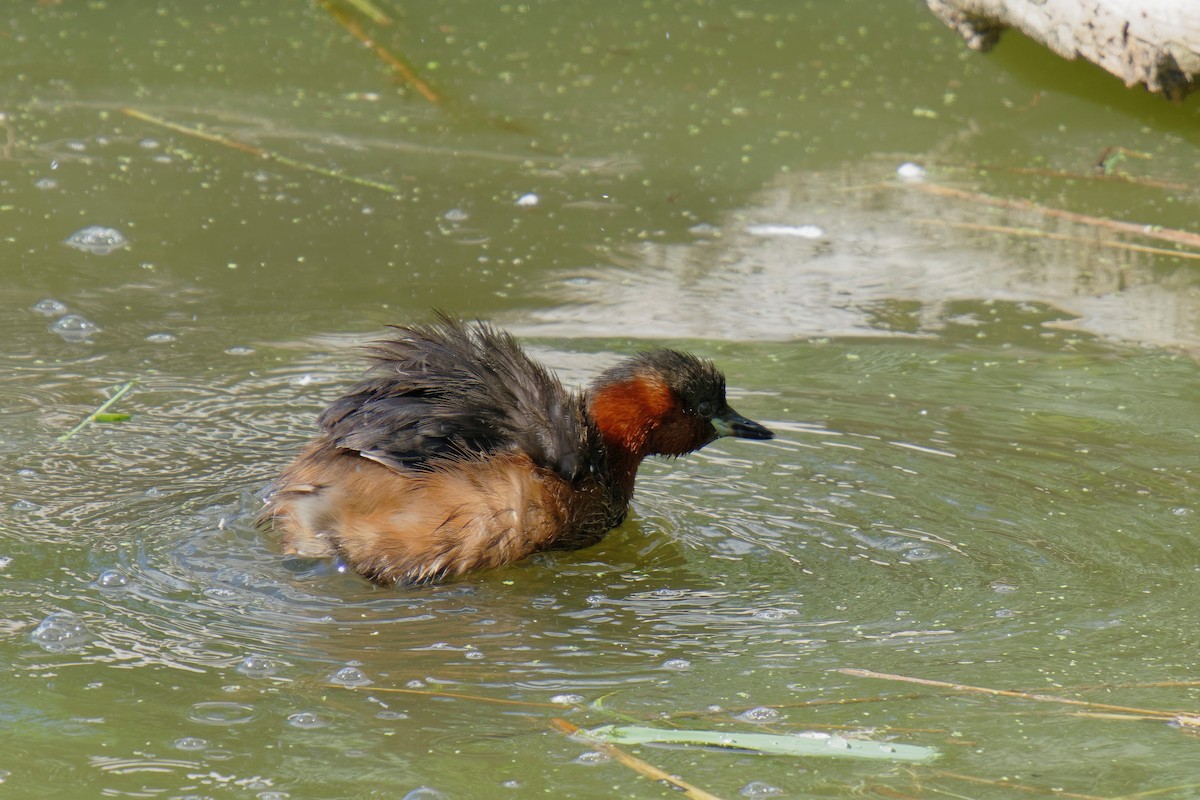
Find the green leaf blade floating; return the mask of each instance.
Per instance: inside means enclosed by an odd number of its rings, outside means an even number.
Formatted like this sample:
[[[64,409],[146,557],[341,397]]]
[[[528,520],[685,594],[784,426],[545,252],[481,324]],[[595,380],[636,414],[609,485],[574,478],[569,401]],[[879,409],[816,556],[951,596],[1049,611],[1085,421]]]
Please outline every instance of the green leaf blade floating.
[[[118,422],[130,419],[132,415],[107,411],[112,406],[135,386],[136,380],[130,380],[116,391],[116,393],[69,431],[58,437],[56,441],[63,442],[68,440],[81,430],[94,422],[104,422],[109,421]]]
[[[829,757],[910,762],[927,762],[941,755],[937,749],[914,745],[849,738],[833,735],[810,733],[787,735],[717,731],[663,729],[640,726],[608,725],[580,732],[588,738],[606,743],[631,745],[646,744],[689,745],[755,752],[764,754],[815,757]]]

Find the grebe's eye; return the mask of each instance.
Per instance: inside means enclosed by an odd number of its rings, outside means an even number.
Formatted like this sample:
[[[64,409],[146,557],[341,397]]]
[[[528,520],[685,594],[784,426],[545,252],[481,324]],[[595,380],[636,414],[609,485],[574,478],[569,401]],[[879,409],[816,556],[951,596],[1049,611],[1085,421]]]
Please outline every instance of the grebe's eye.
[[[696,410],[699,415],[710,419],[715,413],[715,406],[713,402],[709,400],[704,400],[697,403]]]

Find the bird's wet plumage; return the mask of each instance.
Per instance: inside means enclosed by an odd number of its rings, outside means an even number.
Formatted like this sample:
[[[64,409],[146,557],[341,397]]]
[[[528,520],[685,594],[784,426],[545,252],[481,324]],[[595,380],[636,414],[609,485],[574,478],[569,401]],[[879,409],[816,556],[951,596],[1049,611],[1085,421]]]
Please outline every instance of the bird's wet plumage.
[[[732,411],[726,403],[724,376],[709,362],[675,350],[656,350],[630,358],[601,374],[585,392],[569,390],[521,349],[512,336],[483,323],[464,324],[443,316],[432,324],[394,327],[388,337],[367,348],[372,365],[366,378],[319,416],[320,435],[271,486],[261,518],[281,533],[285,553],[303,556],[343,558],[353,570],[380,584],[422,583],[516,561],[541,550],[582,548],[595,543],[625,518],[638,465],[647,454],[680,455],[699,449],[721,435],[768,439],[772,432]]]

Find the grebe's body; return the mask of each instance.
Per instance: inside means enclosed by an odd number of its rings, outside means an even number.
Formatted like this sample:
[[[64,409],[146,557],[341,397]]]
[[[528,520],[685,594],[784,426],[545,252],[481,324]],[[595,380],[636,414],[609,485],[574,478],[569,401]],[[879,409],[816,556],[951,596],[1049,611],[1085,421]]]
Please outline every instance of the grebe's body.
[[[433,325],[399,327],[367,350],[373,363],[368,378],[334,403],[319,417],[320,435],[271,486],[261,518],[281,533],[285,552],[306,557],[339,557],[364,577],[385,585],[429,582],[515,561],[542,550],[584,548],[597,542],[626,516],[638,465],[647,454],[683,455],[725,435],[756,439],[772,439],[770,430],[735,413],[726,402],[723,375],[709,362],[678,351],[662,349],[634,356],[600,375],[585,392],[571,391],[520,349],[514,338],[483,323],[466,325],[443,316]]]

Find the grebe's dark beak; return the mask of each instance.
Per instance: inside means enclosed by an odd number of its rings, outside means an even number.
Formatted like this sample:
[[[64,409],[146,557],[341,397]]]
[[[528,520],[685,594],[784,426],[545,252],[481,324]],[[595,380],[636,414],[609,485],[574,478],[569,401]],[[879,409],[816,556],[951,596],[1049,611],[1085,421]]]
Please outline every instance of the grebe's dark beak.
[[[740,415],[731,408],[726,407],[723,413],[713,417],[711,421],[719,436],[729,436],[748,439],[763,440],[773,439],[775,435],[772,431],[760,424]]]

